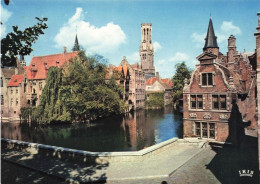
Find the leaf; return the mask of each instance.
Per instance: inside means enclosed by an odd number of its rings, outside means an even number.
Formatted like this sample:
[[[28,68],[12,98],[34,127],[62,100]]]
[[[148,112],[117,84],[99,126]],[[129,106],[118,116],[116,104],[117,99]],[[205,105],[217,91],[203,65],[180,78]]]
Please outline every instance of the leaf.
[[[5,4],[8,5],[9,5],[9,0],[4,0]]]

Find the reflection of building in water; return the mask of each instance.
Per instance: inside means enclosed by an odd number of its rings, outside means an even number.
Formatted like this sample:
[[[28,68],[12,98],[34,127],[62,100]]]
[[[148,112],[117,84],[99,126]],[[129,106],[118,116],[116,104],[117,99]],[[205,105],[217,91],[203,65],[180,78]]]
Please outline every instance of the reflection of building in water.
[[[127,140],[131,145],[131,147],[136,147],[137,150],[147,147],[154,144],[155,140],[154,135],[154,120],[148,115],[146,115],[145,110],[139,110],[132,113],[130,113],[125,116],[122,124],[123,128],[126,132],[126,136]]]
[[[9,124],[1,125],[1,137],[17,140],[22,140],[21,128],[19,124],[17,123],[7,123]]]

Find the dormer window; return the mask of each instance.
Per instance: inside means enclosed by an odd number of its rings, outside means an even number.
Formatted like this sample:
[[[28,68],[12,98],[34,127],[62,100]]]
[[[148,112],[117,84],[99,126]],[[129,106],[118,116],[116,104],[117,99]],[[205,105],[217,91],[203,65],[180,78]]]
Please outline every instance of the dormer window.
[[[35,67],[35,64],[33,62],[32,66]]]
[[[56,61],[56,64],[59,65],[59,61]]]
[[[211,73],[202,73],[201,78],[202,86],[212,86],[213,84],[213,74]]]

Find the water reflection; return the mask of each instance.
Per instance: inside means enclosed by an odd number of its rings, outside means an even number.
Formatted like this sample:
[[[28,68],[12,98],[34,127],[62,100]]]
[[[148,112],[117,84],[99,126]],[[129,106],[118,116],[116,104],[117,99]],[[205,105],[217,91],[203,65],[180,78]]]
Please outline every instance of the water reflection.
[[[1,125],[2,132],[1,136],[7,138],[45,144],[92,151],[126,151],[139,150],[169,139],[173,137],[182,137],[182,115],[172,111],[172,108],[167,108],[163,110],[141,110],[121,116],[107,118],[88,125],[84,124],[60,125],[43,126],[35,125],[29,125],[26,123],[5,123]]]

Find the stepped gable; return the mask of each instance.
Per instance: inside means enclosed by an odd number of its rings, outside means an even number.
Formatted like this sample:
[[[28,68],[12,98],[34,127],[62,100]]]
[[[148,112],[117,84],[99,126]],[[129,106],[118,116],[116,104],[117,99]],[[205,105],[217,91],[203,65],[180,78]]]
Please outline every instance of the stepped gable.
[[[79,51],[75,51],[73,52],[69,52],[58,54],[42,56],[39,56],[33,57],[29,66],[25,67],[28,79],[46,79],[47,75],[48,69],[53,66],[60,67],[66,62],[73,58],[77,56],[78,52]]]
[[[19,86],[21,83],[24,77],[24,74],[20,75],[13,75],[11,79],[8,84],[8,87]]]

